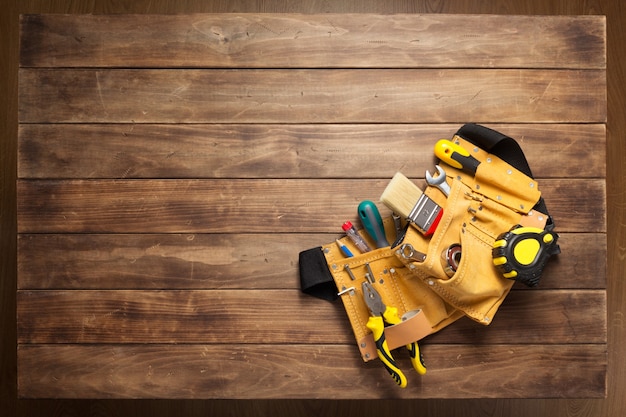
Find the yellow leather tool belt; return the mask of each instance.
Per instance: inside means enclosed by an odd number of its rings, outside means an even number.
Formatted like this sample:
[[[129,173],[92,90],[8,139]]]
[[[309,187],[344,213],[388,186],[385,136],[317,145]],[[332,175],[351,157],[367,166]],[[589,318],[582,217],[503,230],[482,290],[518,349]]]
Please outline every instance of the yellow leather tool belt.
[[[451,142],[467,152],[474,164],[472,168],[451,166],[442,162],[450,195],[428,185],[423,194],[443,210],[432,235],[412,225],[410,220],[402,219],[400,232],[391,217],[385,218],[383,224],[389,246],[376,248],[374,239],[363,229],[357,231],[373,250],[362,253],[346,235],[337,240],[300,253],[300,276],[303,291],[327,299],[340,298],[348,315],[357,344],[364,361],[377,358],[377,346],[367,323],[372,314],[364,300],[362,285],[367,281],[376,290],[386,305],[396,307],[402,322],[385,327],[385,338],[390,350],[415,342],[446,327],[461,317],[466,316],[484,325],[489,325],[516,280],[504,277],[502,269],[494,260],[494,246],[501,246],[499,253],[507,253],[505,233],[517,227],[535,231],[553,230],[554,226],[542,199],[538,183],[534,180],[521,150],[514,140],[502,134],[478,125],[465,125],[452,137]],[[544,260],[559,252],[556,233],[550,233],[549,238],[520,244],[517,254],[511,247],[511,256],[523,264],[529,260],[536,263],[521,266],[533,267],[540,274]],[[541,259],[520,252],[547,250]]]

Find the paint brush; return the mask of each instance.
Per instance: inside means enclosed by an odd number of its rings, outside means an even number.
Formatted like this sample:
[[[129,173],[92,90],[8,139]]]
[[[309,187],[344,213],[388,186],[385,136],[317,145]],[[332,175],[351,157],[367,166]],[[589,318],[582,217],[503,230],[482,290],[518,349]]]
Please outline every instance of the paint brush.
[[[411,225],[416,228],[425,235],[431,235],[436,228],[443,214],[443,209],[427,196],[409,179],[399,172],[394,175],[379,199],[383,203],[393,211],[409,221]]]

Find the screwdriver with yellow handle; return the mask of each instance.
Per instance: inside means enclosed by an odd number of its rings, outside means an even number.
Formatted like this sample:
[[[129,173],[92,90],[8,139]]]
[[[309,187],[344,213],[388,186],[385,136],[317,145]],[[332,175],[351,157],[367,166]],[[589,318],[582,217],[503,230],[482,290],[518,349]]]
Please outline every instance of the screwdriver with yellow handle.
[[[475,175],[477,169],[481,162],[475,158],[463,147],[449,140],[441,139],[435,145],[434,152],[437,157],[447,164],[455,168],[460,169],[468,174]]]
[[[407,381],[406,377],[397,364],[391,353],[386,340],[384,330],[386,323],[391,325],[401,323],[396,307],[385,306],[379,294],[368,281],[362,284],[364,300],[370,311],[371,315],[366,325],[372,332],[377,349],[377,353],[384,366],[397,384],[402,388],[407,387]],[[426,374],[426,369],[421,357],[417,343],[413,342],[406,346],[410,353],[412,363],[414,367],[419,374]]]

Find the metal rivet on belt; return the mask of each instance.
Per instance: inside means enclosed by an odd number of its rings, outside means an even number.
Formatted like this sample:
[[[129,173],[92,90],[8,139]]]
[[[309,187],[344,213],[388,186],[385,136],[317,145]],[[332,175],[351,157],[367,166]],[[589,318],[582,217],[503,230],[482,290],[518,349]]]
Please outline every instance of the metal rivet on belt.
[[[507,170],[507,174],[510,175],[512,175],[513,171],[512,173],[512,170],[508,169],[510,170]]]
[[[491,158],[487,158],[486,161],[487,163],[491,163],[492,161],[492,159]]]
[[[531,182],[530,185],[529,183],[530,188],[534,188],[535,184]]]
[[[330,251],[330,249],[328,248],[324,248],[323,252],[326,254],[328,254]]]

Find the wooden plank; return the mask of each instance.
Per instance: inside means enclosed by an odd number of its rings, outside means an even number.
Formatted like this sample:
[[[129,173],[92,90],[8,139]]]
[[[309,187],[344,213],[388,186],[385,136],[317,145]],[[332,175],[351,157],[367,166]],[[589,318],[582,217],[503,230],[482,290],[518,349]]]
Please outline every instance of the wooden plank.
[[[398,123],[462,123],[469,120],[479,123],[500,122],[580,122],[601,123],[606,121],[606,76],[604,70],[519,70],[515,69],[445,70],[426,69],[422,70],[399,69],[393,70],[154,70],[56,70],[20,69],[19,118],[22,123],[66,122],[71,123],[100,122],[173,123]]]
[[[18,308],[18,342],[22,344],[43,343],[225,343],[242,344],[271,343],[276,344],[355,343],[347,318],[340,303],[331,303],[305,295],[295,290],[249,290],[131,291],[127,290],[107,291],[19,291],[17,296]],[[492,326],[488,327],[471,323],[450,332],[442,331],[437,341],[451,343],[495,344],[536,343],[550,344],[567,343],[606,343],[606,291],[590,290],[552,290],[547,291],[518,291],[508,297]]]
[[[344,311],[323,301],[318,300],[294,290],[249,290],[177,291],[169,290],[159,291],[30,291],[18,293],[19,343],[229,343],[322,343],[329,340],[336,340],[348,343],[353,342]],[[335,325],[322,326],[308,319],[312,316],[322,317]],[[337,333],[339,327],[343,335]]]
[[[18,285],[23,289],[218,289],[300,289],[297,263],[298,251],[318,246],[336,238],[338,234],[267,234],[147,234],[83,235],[19,235]]]
[[[196,125],[130,124],[22,124],[19,131],[18,174],[20,178],[344,178],[381,178],[389,175],[391,169],[396,169],[411,177],[420,178],[433,163],[433,145],[439,138],[450,138],[461,126],[452,124],[435,125],[391,124],[382,125],[324,124],[287,125],[211,124]],[[606,158],[605,146],[606,132],[604,124],[575,124],[499,125],[489,126],[518,140],[524,151],[535,176],[539,178],[561,178],[575,171],[577,178],[604,178]],[[380,155],[384,155],[385,162],[381,164]],[[584,154],[584,163],[579,163]]]
[[[531,290],[533,291],[513,291],[508,295],[491,324],[486,328],[482,325],[467,319],[460,320],[436,334],[429,336],[426,343],[455,343],[481,345],[492,345],[514,343],[542,344],[547,345],[554,343],[594,343],[601,344],[607,342],[606,294],[605,290],[595,291]]]
[[[607,387],[606,200],[606,70],[604,17],[311,15],[72,16],[26,16],[22,18],[18,190],[18,379],[20,395],[28,397],[223,398],[335,398],[604,397]],[[342,307],[300,294],[296,261],[298,251],[330,241],[339,235],[338,223],[355,218],[355,206],[363,199],[377,199],[395,171],[402,170],[422,186],[423,171],[433,167],[432,142],[450,135],[465,121],[485,123],[520,140],[557,224],[563,254],[547,267],[539,290],[516,285],[489,328],[465,319],[420,343],[430,369],[424,378],[411,373],[409,390],[397,390],[378,361],[362,363]],[[411,368],[406,356],[398,351],[403,370]]]
[[[23,397],[99,398],[238,398],[242,399],[275,398],[377,399],[382,398],[603,398],[606,394],[606,376],[607,362],[606,345],[500,345],[482,346],[460,345],[435,345],[423,347],[429,368],[427,375],[420,376],[413,372],[405,355],[396,354],[400,367],[405,370],[409,383],[405,390],[386,380],[389,376],[378,361],[363,363],[351,347],[343,345],[262,345],[110,345],[19,346],[18,351],[18,390]]]
[[[267,67],[271,68],[282,67],[410,67],[595,68],[604,68],[606,51],[605,38],[605,18],[601,16],[528,16],[445,15],[295,14],[268,15],[264,14],[201,14],[180,16],[130,15],[102,16],[72,16],[26,15],[21,19],[21,66],[84,67]]]
[[[356,208],[360,201],[378,198],[390,180],[285,180],[280,179],[254,180],[78,180],[64,181],[18,180],[18,232],[26,233],[251,233],[336,232],[339,223],[356,217]],[[605,181],[601,179],[542,180],[541,188],[560,232],[582,232],[592,233],[605,231]],[[388,216],[390,211],[380,204],[381,213]],[[572,207],[576,207],[576,215],[572,216]],[[585,204],[580,204],[583,195]]]
[[[336,233],[318,234],[289,233],[285,234],[117,234],[113,235],[55,234],[18,235],[18,288],[23,289],[173,289],[300,289],[297,260],[297,252],[333,241],[340,233]],[[541,280],[540,289],[601,289],[606,287],[606,234],[561,233],[559,242],[563,255],[548,263]]]

